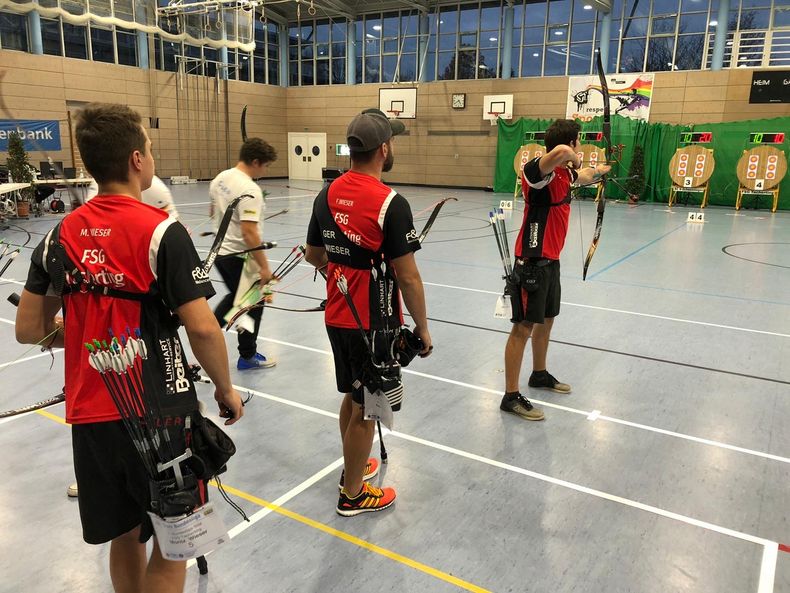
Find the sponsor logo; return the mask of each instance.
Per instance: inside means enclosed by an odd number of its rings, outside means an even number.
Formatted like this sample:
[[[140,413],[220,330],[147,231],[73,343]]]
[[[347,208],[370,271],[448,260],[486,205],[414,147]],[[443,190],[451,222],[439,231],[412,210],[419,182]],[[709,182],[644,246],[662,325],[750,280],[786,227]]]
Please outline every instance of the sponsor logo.
[[[349,231],[343,231],[345,235],[349,240],[357,245],[361,245],[361,235],[353,233]]]
[[[539,223],[530,223],[529,228],[529,242],[528,244],[530,248],[536,248],[538,245],[538,239]]]
[[[191,385],[184,368],[181,345],[178,339],[167,338],[158,340],[163,360],[167,395],[174,395],[182,393],[189,390]]]
[[[244,208],[243,213],[246,214],[256,215],[258,214],[257,210],[245,209]]]
[[[75,279],[70,272],[66,272],[65,276],[67,284],[79,284],[82,282],[89,284],[93,284],[106,287],[119,289],[125,286],[125,275],[122,273],[114,273],[105,269],[97,272],[81,271],[82,277],[80,283]]]
[[[192,277],[196,284],[201,284],[209,281],[209,275],[202,266],[197,266],[192,272]]]
[[[411,229],[405,236],[407,242],[414,242],[412,241],[418,240],[418,235],[416,230],[415,229]]]

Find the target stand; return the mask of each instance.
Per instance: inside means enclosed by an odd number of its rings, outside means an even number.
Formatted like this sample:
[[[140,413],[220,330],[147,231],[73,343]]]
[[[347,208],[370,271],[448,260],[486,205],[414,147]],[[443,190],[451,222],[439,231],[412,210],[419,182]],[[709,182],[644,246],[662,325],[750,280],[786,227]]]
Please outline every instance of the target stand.
[[[708,202],[709,190],[709,182],[715,167],[715,161],[713,155],[713,150],[697,145],[690,145],[677,149],[670,162],[669,172],[672,183],[669,194],[668,206],[671,208],[676,202],[678,193],[702,193],[701,208],[705,208]],[[688,205],[688,199],[684,204]]]
[[[513,166],[517,176],[513,195],[517,198],[522,189],[523,166],[532,159],[545,155],[545,147],[539,144],[534,143],[522,145],[519,149],[514,158]]]
[[[783,151],[777,147],[762,145],[749,150],[745,150],[737,165],[736,172],[740,185],[737,193],[735,209],[740,211],[744,195],[756,195],[755,210],[759,205],[759,196],[772,196],[772,202],[771,213],[776,212],[778,205],[780,184],[787,172],[787,160]]]
[[[599,164],[606,163],[606,158],[604,149],[600,147],[591,144],[579,145],[576,153],[581,162],[582,167],[594,167]],[[580,198],[590,197],[589,194],[586,196],[581,193],[583,190],[595,190],[595,202],[600,201],[604,188],[604,184],[599,181],[598,183],[584,187],[578,187],[576,195]]]

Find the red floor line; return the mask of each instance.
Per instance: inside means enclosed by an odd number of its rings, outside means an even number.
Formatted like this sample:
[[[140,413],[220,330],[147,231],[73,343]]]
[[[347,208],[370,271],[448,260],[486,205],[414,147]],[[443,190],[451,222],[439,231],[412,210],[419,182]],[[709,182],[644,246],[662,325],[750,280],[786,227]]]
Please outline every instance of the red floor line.
[[[778,547],[779,550],[783,552],[790,553],[790,546],[783,544],[780,543]]]

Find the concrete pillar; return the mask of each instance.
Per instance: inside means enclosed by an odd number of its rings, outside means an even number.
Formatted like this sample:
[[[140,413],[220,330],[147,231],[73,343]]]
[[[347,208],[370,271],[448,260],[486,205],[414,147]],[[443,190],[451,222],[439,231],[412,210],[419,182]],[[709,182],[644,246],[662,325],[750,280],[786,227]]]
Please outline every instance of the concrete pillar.
[[[611,37],[611,31],[612,15],[610,11],[609,13],[604,13],[601,24],[601,30],[599,42],[599,46],[601,54],[601,58],[605,73],[609,70],[609,52]]]
[[[500,53],[502,57],[501,64],[502,64],[501,79],[511,79],[512,61],[513,33],[514,17],[514,8],[509,1],[504,10],[504,21],[502,35],[500,41]]]
[[[427,13],[420,13],[418,24],[418,55],[419,63],[418,67],[419,73],[418,82],[425,82],[426,69],[422,61],[431,59],[427,54],[429,35],[429,19]]]
[[[35,9],[28,14],[28,26],[30,34],[30,39],[31,53],[40,55],[43,54],[43,44],[40,18],[40,14]]]
[[[139,67],[143,69],[149,69],[149,64],[148,37],[146,32],[142,31],[137,31],[136,37],[138,60]]]
[[[356,22],[351,19],[347,19],[346,46],[346,84],[351,85],[356,84]]]
[[[279,85],[285,87],[289,86],[289,74],[288,70],[289,66],[288,51],[289,51],[288,28],[286,25],[280,25],[278,38],[279,46]]]
[[[728,29],[728,20],[730,5],[730,0],[720,0],[713,51],[711,69],[714,70],[721,70],[723,66],[724,57],[726,45]]]

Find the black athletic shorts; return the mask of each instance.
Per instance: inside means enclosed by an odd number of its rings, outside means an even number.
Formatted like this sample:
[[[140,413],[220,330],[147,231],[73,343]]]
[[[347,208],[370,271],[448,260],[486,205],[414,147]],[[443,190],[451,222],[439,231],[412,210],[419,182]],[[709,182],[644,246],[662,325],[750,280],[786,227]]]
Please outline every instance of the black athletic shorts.
[[[145,543],[153,534],[153,527],[146,512],[150,505],[149,478],[135,447],[122,422],[116,421],[72,425],[72,437],[74,464],[78,487],[78,500],[84,540],[90,544],[101,544],[120,536],[141,525],[140,541]],[[183,429],[182,425],[169,428],[170,438],[176,450],[184,450]],[[207,500],[205,484],[200,482],[200,493],[203,501]]]
[[[340,393],[352,393],[352,401],[364,406],[364,395],[363,388],[353,389],[353,382],[361,377],[363,367],[370,357],[367,347],[358,329],[339,328],[327,326],[326,330],[332,347],[335,369],[337,388]]]
[[[540,280],[536,290],[529,292],[522,287],[520,291],[521,300],[520,304],[521,314],[514,321],[526,323],[544,323],[546,318],[554,318],[559,314],[561,298],[560,271],[560,260],[547,260],[532,260],[532,263],[537,264],[540,275]],[[514,274],[518,279],[518,271],[514,269]],[[516,269],[520,265],[517,260]]]

